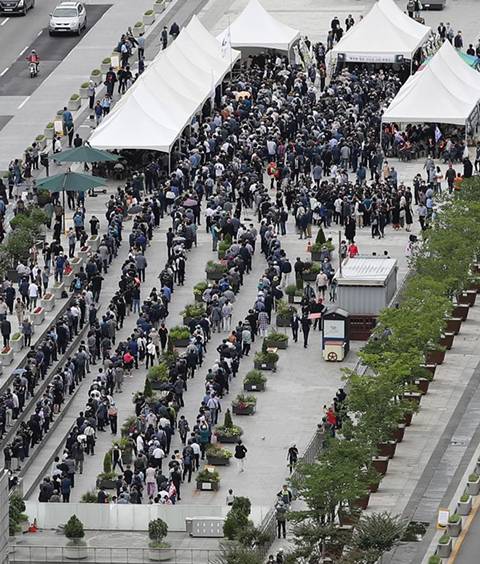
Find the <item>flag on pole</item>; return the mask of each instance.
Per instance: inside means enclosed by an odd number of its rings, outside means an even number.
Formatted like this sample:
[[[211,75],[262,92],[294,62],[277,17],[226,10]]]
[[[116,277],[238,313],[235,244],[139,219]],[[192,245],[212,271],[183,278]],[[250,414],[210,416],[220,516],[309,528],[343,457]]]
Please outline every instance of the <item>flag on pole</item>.
[[[223,58],[226,58],[228,54],[228,51],[231,50],[231,41],[230,24],[227,28],[225,35],[222,41],[221,48],[221,53]]]
[[[442,137],[442,133],[437,124],[435,127],[435,142],[438,143],[438,142]]]

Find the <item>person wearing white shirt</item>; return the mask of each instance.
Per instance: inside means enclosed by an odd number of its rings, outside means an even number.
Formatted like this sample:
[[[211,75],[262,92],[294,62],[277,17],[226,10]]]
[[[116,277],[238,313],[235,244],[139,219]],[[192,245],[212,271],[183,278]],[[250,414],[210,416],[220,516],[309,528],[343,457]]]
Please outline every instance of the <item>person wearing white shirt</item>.
[[[36,283],[32,282],[29,285],[28,289],[30,302],[29,306],[30,310],[36,308],[38,298],[39,290],[39,289]]]

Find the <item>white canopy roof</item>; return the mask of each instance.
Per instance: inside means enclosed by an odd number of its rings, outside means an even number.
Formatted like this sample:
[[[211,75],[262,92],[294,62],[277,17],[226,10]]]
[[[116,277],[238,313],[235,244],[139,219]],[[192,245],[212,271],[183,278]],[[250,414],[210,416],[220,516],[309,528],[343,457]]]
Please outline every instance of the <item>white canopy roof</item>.
[[[250,0],[248,4],[238,17],[229,25],[230,26],[216,37],[222,45],[230,43],[232,47],[254,47],[268,49],[274,49],[288,51],[293,44],[300,36],[300,32],[280,22],[272,17],[265,9],[258,0]]]
[[[168,152],[192,118],[212,95],[214,88],[221,82],[232,66],[240,56],[240,52],[223,47],[216,40],[194,16],[188,25],[182,29],[178,37],[165,51],[161,51],[92,134],[91,141],[92,146],[103,149],[123,148],[138,149],[146,149]]]
[[[467,65],[447,40],[424,68],[413,75],[403,86],[382,116],[382,122],[417,123],[443,123],[465,125],[480,101],[480,73]]]
[[[378,0],[364,18],[356,23],[342,38],[333,49],[333,53],[345,55],[346,62],[380,62],[391,63],[396,62],[396,58],[400,55],[405,59],[411,59],[415,51],[424,42],[432,28],[423,25],[409,17],[397,6],[393,0]]]

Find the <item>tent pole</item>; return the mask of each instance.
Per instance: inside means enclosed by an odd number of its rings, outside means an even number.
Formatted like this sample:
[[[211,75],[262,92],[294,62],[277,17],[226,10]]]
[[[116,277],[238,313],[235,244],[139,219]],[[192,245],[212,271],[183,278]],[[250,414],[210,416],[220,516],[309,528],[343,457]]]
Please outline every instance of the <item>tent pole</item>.
[[[410,62],[410,76],[412,75],[413,71],[413,57],[412,55]]]
[[[168,155],[168,173],[170,177],[171,171],[171,150],[169,150]]]

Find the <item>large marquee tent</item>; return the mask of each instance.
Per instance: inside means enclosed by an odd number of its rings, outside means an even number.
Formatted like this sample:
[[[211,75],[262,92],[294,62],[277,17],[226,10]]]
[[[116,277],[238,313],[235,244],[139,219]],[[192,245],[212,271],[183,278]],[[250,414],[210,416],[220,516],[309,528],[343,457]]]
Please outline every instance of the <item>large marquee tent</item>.
[[[382,116],[382,123],[442,123],[458,125],[466,125],[477,118],[480,95],[480,73],[469,66],[459,55],[447,40],[424,69],[411,76],[399,91]]]
[[[92,146],[101,149],[148,149],[169,153],[179,136],[195,115],[200,112],[206,101],[212,97],[216,86],[220,84],[240,56],[240,52],[221,46],[194,15],[188,26],[182,29],[178,37],[165,51],[161,51],[108,115],[94,131],[90,142]]]
[[[333,53],[347,62],[380,63],[394,63],[412,59],[416,51],[424,42],[431,32],[431,28],[420,23],[409,17],[397,6],[393,0],[378,0],[364,18],[356,23],[342,38],[333,49]]]
[[[224,45],[229,43],[233,48],[255,48],[272,49],[285,51],[289,51],[293,45],[300,37],[300,32],[280,22],[271,16],[260,3],[258,0],[250,0],[248,4],[238,17],[221,33],[217,37],[219,42]]]

